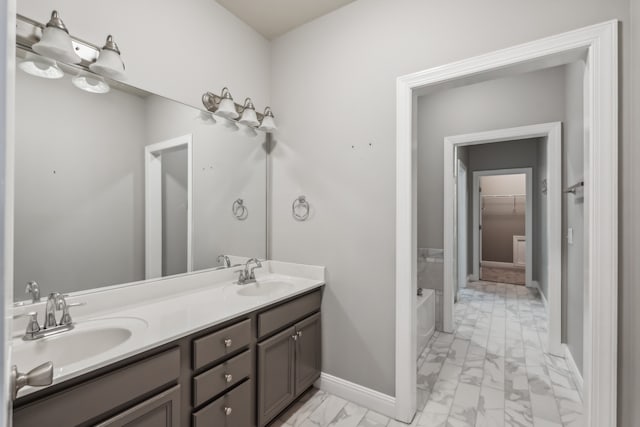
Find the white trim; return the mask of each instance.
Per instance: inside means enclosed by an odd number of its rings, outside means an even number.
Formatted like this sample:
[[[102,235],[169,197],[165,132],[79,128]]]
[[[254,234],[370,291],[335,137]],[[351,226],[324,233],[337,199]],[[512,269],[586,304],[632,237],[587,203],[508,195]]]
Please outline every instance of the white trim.
[[[565,344],[563,344],[563,347],[565,359],[573,378],[574,382],[579,393],[581,398],[584,398],[584,381],[581,373],[576,364],[569,347]]]
[[[391,418],[395,418],[395,398],[377,391],[362,386],[332,375],[322,372],[320,377],[314,385],[321,390],[349,401],[374,411]]]
[[[0,169],[0,186],[3,193],[3,206],[0,210],[0,219],[3,229],[0,253],[2,260],[3,305],[0,314],[3,344],[2,365],[4,376],[4,384],[0,394],[2,405],[0,409],[0,425],[12,426],[12,409],[13,401],[8,379],[11,373],[12,359],[11,349],[13,325],[14,262],[14,256],[15,176],[15,106],[16,34],[15,30],[16,20],[16,0],[9,0],[3,3],[2,11],[3,21],[1,30],[3,35],[2,39],[3,51],[5,55],[0,73],[0,127],[2,134],[0,145],[0,159],[3,163]],[[21,368],[27,370],[31,368]]]
[[[585,85],[586,133],[587,175],[585,179],[585,214],[588,242],[585,282],[585,354],[584,367],[586,427],[614,427],[617,420],[617,346],[618,226],[618,20],[606,22],[404,76],[397,78],[396,169],[396,347],[395,357],[396,387],[396,419],[410,423],[416,410],[416,360],[415,355],[416,329],[415,296],[416,268],[416,155],[417,144],[415,110],[418,92],[444,84],[488,78],[497,74],[504,75],[517,70],[542,68],[569,63],[586,52]],[[560,291],[549,290],[550,304],[560,299],[550,296]],[[561,236],[560,230],[555,230],[554,239]],[[554,258],[550,253],[550,273]]]
[[[145,146],[145,279],[157,278],[162,276],[162,152],[169,149],[186,146],[187,150],[187,272],[193,272],[193,176],[192,133],[175,138]]]
[[[526,174],[526,203],[525,226],[526,249],[525,284],[530,287],[532,281],[533,259],[533,172],[532,168],[517,168],[493,170],[473,171],[473,202],[472,206],[473,218],[472,234],[473,238],[473,261],[474,275],[480,276],[479,267],[482,254],[479,229],[480,221],[480,177],[487,176],[521,174]],[[528,139],[528,136],[523,138],[518,135],[519,131],[526,135],[530,135],[531,127],[527,126],[522,128],[514,128],[491,131],[491,136],[484,132],[445,138],[445,150],[455,150],[457,146],[468,145],[476,145],[494,142],[494,137],[501,135],[503,139],[507,134],[510,138],[502,141],[513,141],[523,139]],[[445,165],[445,180],[450,179]],[[448,225],[445,218],[445,230]],[[446,263],[446,250],[445,252],[445,265]],[[492,138],[487,140],[488,135]],[[544,137],[549,133],[545,132]]]
[[[521,270],[525,269],[525,265],[520,265],[512,263],[505,262],[491,261],[482,261],[481,266],[507,269],[516,270]],[[533,280],[530,285],[533,286]]]
[[[539,293],[544,306],[547,311],[549,310],[548,302],[544,293],[539,283],[539,282],[534,280],[533,283],[533,287],[537,289]]]

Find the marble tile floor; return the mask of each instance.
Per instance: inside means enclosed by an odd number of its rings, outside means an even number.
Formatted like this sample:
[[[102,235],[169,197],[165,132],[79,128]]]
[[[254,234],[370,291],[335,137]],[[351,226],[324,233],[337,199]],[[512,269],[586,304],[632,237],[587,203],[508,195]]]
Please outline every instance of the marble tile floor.
[[[546,312],[537,290],[515,285],[484,282],[473,282],[461,291],[455,309],[456,332],[452,334],[436,332],[418,361],[418,412],[410,426],[431,427],[487,427],[491,426],[520,427],[580,427],[584,425],[581,399],[564,359],[549,355],[544,350],[547,332]],[[400,427],[406,425],[319,390],[313,388],[271,425],[277,427]]]

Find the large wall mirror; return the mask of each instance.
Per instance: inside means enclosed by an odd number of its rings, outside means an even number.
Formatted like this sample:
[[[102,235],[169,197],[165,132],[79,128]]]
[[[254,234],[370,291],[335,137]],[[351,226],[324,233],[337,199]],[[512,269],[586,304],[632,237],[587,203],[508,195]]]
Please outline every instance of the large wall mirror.
[[[44,296],[50,292],[69,293],[224,266],[221,256],[266,258],[267,234],[267,165],[266,134],[228,122],[205,111],[117,82],[107,80],[108,93],[96,93],[107,87],[89,74],[78,86],[71,81],[81,70],[59,64],[64,76],[54,79],[38,77],[22,71],[19,66],[28,53],[18,48],[16,79],[15,223],[14,300],[26,300],[25,287],[29,281],[37,281]]]

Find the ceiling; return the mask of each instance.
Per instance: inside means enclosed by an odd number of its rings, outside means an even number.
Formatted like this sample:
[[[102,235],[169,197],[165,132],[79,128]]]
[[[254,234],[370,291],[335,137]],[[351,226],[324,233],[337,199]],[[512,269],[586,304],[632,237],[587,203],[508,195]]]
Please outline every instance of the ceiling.
[[[293,29],[354,1],[354,0],[231,0],[217,0],[217,2],[268,39],[272,39]]]

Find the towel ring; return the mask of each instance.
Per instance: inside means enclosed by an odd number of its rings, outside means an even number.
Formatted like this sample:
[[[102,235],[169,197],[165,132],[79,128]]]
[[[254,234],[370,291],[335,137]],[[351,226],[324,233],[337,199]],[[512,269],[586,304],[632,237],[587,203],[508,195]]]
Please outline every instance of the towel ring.
[[[233,202],[232,207],[232,212],[235,218],[241,221],[245,220],[248,216],[248,210],[244,203],[243,199],[239,198]]]
[[[294,218],[298,221],[305,221],[308,219],[310,211],[310,206],[306,199],[305,195],[301,195],[293,201],[292,208],[292,214]]]

